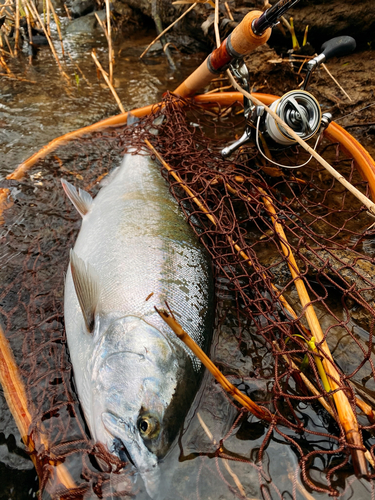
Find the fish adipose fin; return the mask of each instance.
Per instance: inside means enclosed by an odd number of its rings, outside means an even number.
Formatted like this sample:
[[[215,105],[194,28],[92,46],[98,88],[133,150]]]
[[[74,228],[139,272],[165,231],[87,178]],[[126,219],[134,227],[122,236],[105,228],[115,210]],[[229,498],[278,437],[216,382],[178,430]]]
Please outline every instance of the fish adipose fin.
[[[61,179],[62,186],[66,194],[79,213],[83,217],[89,212],[93,202],[93,199],[90,194],[80,188],[78,189],[71,184],[67,180]]]
[[[99,285],[99,278],[94,268],[89,264],[85,265],[84,261],[78,257],[72,249],[70,252],[70,264],[73,282],[77,296],[82,312],[88,333],[93,333],[95,325],[95,315],[99,299],[100,292]]]

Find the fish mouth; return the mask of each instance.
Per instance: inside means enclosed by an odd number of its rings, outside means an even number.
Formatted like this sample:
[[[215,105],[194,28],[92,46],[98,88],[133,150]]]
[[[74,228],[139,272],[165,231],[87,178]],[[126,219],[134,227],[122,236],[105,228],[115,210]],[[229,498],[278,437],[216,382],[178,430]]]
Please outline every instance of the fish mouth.
[[[115,437],[110,451],[115,454],[119,457],[121,461],[125,462],[129,462],[132,466],[136,468],[136,466],[133,460],[129,451],[124,444],[120,439]]]
[[[125,457],[140,474],[144,482],[147,492],[150,497],[155,499],[158,494],[161,479],[159,466],[157,457],[146,447],[138,431],[136,423],[130,418],[125,420],[109,412],[104,412],[102,415],[102,421],[107,431],[112,437],[108,447],[109,450],[117,454],[122,461]]]

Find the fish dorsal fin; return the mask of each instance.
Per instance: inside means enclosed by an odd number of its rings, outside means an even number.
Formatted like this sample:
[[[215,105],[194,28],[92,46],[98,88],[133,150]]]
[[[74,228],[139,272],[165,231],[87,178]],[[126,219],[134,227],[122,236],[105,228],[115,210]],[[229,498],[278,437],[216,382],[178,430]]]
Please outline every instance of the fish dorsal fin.
[[[128,126],[135,125],[140,121],[140,118],[139,118],[130,111],[129,110],[127,117],[127,121],[126,123]]]
[[[88,263],[86,266],[84,262],[72,249],[70,252],[70,264],[73,281],[76,293],[86,325],[87,330],[89,333],[93,333],[95,325],[95,316],[99,300],[100,289],[99,288],[99,278],[97,273],[93,267]]]
[[[93,199],[90,194],[83,190],[79,188],[78,190],[71,184],[67,181],[61,178],[61,182],[64,190],[70,200],[82,217],[87,214],[90,210],[93,202]]]

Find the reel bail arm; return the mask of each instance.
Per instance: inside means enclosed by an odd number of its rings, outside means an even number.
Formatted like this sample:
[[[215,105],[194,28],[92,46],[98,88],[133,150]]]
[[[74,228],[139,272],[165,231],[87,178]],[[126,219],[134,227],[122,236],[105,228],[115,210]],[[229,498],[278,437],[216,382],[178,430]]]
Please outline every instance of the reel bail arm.
[[[244,97],[244,116],[247,123],[243,135],[236,141],[232,144],[224,148],[221,152],[222,158],[227,158],[236,150],[251,139],[251,130],[252,128],[250,124],[252,115],[256,107],[245,95]],[[233,73],[236,77],[241,83],[242,88],[250,94],[250,83],[249,72],[247,67],[245,63],[241,60],[238,59],[231,64],[231,69]]]

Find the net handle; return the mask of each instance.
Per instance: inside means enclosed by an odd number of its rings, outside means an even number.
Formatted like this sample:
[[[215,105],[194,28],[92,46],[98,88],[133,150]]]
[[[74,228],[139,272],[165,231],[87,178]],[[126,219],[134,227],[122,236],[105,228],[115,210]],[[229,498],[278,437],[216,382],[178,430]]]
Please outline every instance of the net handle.
[[[324,136],[330,141],[334,143],[339,143],[346,155],[354,159],[356,167],[362,176],[369,184],[372,199],[375,200],[375,161],[364,147],[348,132],[336,123],[332,122],[324,132]],[[13,172],[7,175],[6,179],[22,179],[27,172],[34,166],[36,162],[43,158],[60,146],[70,141],[90,133],[96,132],[107,128],[126,125],[128,113],[123,113],[100,121],[93,124],[68,133],[53,140],[20,164]],[[223,92],[215,94],[203,94],[195,96],[194,99],[197,103],[207,107],[228,106],[233,106],[236,102],[243,103],[243,95],[239,92]],[[0,188],[0,215],[8,205],[10,192],[9,188]],[[159,105],[155,104],[132,110],[132,114],[140,118],[152,112]],[[267,94],[256,93],[255,96],[264,104],[269,105],[280,97],[278,96]]]

